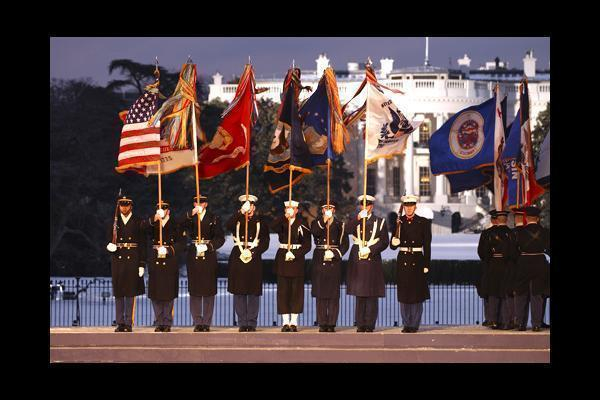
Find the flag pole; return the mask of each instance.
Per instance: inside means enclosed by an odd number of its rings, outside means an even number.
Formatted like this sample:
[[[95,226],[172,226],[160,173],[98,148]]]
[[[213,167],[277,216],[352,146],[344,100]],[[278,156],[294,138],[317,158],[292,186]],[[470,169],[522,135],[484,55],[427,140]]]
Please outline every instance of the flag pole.
[[[367,160],[366,156],[367,150],[367,130],[366,132],[367,125],[365,120],[364,135],[364,168],[363,191],[363,210],[366,210],[366,206],[367,184]],[[363,241],[363,246],[366,246],[366,216],[362,222],[363,227],[362,231]]]
[[[293,167],[291,164],[289,167],[289,182],[288,199],[288,203],[291,207],[292,195],[292,181]],[[287,250],[289,253],[291,246],[291,220],[288,219],[288,237]]]
[[[327,162],[327,210],[331,209],[330,208],[330,171],[331,161],[328,157]],[[327,249],[329,249],[330,237],[330,224],[331,220],[326,223],[327,233],[327,238],[326,246],[327,244]]]
[[[200,201],[199,198],[200,194],[199,183],[198,160],[197,145],[197,130],[195,110],[195,101],[192,104],[192,115],[193,133],[194,137],[193,139],[195,166],[196,195],[196,198],[198,205]],[[200,213],[197,213],[197,221],[198,241],[199,245],[202,238],[201,233],[201,218]]]
[[[247,249],[248,245],[248,213],[245,213],[245,228],[244,245],[244,249]],[[248,201],[249,191],[249,170],[250,160],[248,157],[248,161],[246,167],[246,201]]]
[[[162,209],[162,195],[161,174],[161,164],[159,160],[158,167],[158,181],[159,209],[163,210]],[[163,242],[162,237],[162,220],[159,220],[159,247],[162,246]]]

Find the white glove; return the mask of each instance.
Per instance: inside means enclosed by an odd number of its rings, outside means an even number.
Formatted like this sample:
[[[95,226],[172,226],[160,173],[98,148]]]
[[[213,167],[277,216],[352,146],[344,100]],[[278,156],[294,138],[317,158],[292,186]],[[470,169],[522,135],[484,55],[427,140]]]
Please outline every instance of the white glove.
[[[424,273],[428,273],[429,270],[426,266],[424,269]]]
[[[333,212],[332,211],[328,209],[329,210],[325,210],[325,214],[324,212],[325,218],[331,218],[333,214]]]
[[[333,251],[329,250],[326,250],[324,254],[324,260],[327,261],[331,261],[333,259],[334,255]]]
[[[398,246],[400,243],[400,239],[395,237],[393,237],[391,243],[394,246]]]
[[[362,245],[359,249],[359,256],[362,258],[367,258],[370,253],[370,249],[368,246],[362,247]]]
[[[156,213],[157,216],[159,216],[159,218],[163,219],[165,215],[165,211],[162,209],[158,209]]]
[[[241,212],[244,213],[244,214],[249,212],[250,210],[250,203],[251,202],[247,201],[242,205],[241,210]]]
[[[285,261],[293,261],[295,258],[294,254],[290,251],[287,251],[285,255]]]
[[[240,259],[245,263],[246,263],[250,262],[252,258],[252,254],[250,250],[251,249],[243,249],[240,255]]]
[[[143,277],[144,273],[144,269],[143,267],[139,267],[138,270],[138,275],[139,277]]]
[[[286,208],[285,214],[289,217],[292,217],[294,213],[294,210],[291,208]]]
[[[117,250],[117,246],[113,243],[109,243],[106,248],[110,252],[115,252]]]
[[[207,251],[208,249],[207,245],[205,244],[196,244],[197,253],[202,253]]]
[[[360,219],[367,218],[368,214],[368,211],[366,210],[362,210],[358,215]]]
[[[167,254],[167,250],[166,247],[162,246],[161,245],[158,249],[158,254],[162,255],[166,255]]]
[[[198,206],[196,206],[192,211],[192,215],[201,214],[202,212],[202,207]]]

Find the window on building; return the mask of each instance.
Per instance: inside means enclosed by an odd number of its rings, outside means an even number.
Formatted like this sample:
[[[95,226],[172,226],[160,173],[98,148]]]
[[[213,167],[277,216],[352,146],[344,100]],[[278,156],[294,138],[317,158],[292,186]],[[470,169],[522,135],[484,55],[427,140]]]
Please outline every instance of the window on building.
[[[429,120],[424,120],[420,127],[419,140],[419,145],[422,147],[428,147],[428,142],[430,137],[431,131],[431,121]]]
[[[430,175],[430,171],[429,167],[419,167],[419,195],[422,196],[431,196],[431,190],[430,179],[431,181]]]
[[[393,167],[393,196],[396,197],[400,197],[401,195],[401,180],[400,167]]]
[[[377,181],[377,171],[376,166],[373,168],[368,168],[367,171],[367,194],[373,195],[373,197],[376,193]]]

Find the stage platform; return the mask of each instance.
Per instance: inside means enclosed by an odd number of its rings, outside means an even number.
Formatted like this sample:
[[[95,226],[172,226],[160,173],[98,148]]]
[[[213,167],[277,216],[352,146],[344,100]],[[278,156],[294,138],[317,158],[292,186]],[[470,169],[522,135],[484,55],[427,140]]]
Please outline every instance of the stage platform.
[[[498,331],[479,326],[422,326],[418,333],[402,333],[400,328],[378,328],[372,333],[357,333],[356,328],[346,327],[336,328],[337,333],[319,333],[317,327],[299,327],[299,333],[281,333],[279,327],[258,327],[256,332],[238,332],[238,327],[213,327],[210,332],[193,332],[193,327],[174,327],[170,333],[155,333],[153,327],[134,327],[133,333],[114,333],[114,327],[92,327],[50,328],[50,363],[121,363],[125,362],[196,363],[474,363],[550,363],[550,333],[548,329],[540,332]]]

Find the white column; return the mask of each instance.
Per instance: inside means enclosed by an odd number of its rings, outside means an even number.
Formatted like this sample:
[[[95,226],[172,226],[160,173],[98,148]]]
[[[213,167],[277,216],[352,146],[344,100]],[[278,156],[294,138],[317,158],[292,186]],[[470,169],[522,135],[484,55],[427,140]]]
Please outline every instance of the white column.
[[[435,177],[435,184],[434,203],[441,204],[445,204],[448,202],[448,198],[445,192],[445,178],[442,174]],[[442,126],[446,119],[446,115],[439,113],[441,114],[436,114],[436,130]]]
[[[377,161],[377,172],[376,193],[376,197],[377,201],[380,205],[384,205],[384,198],[387,192],[387,183],[386,174],[387,176],[386,160],[382,158]]]
[[[464,192],[465,196],[465,205],[475,205],[476,203],[476,201],[475,190],[468,190]]]
[[[404,165],[404,179],[406,194],[414,194],[414,166],[413,143],[413,139],[412,134],[408,139],[408,141],[405,152]]]

